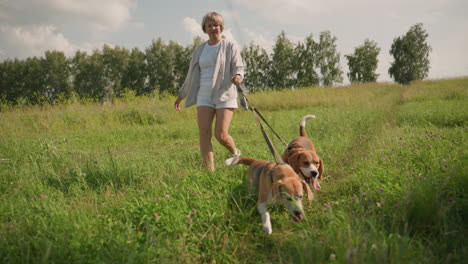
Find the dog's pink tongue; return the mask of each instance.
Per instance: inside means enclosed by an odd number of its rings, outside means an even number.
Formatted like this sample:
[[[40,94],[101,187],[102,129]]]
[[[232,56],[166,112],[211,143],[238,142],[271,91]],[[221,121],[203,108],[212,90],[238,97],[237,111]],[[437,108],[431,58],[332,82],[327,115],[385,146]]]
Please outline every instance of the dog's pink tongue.
[[[313,178],[313,186],[315,190],[320,191],[321,189],[321,187],[317,179],[315,178]]]
[[[293,215],[292,220],[297,223],[302,221],[302,214],[301,214],[297,216],[294,216]]]

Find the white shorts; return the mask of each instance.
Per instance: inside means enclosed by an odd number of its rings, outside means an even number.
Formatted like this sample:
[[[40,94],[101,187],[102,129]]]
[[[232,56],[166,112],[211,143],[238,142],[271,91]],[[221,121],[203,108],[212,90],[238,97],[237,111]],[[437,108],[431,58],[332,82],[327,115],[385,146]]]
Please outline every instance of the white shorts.
[[[198,95],[197,98],[197,106],[206,106],[217,109],[226,108],[238,108],[237,101],[237,99],[231,100],[232,101],[221,102],[218,104],[213,104],[211,101],[211,100],[210,96],[204,96]]]

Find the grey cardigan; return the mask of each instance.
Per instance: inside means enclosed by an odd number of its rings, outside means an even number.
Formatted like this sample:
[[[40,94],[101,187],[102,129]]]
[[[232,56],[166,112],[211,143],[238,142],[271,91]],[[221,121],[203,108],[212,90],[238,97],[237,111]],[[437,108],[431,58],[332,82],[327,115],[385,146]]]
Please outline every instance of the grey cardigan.
[[[244,69],[243,62],[237,45],[235,42],[222,39],[220,45],[218,55],[215,66],[213,77],[213,89],[211,95],[211,99],[215,104],[232,100],[237,98],[237,90],[235,85],[231,82],[231,78],[238,73],[243,79]],[[179,91],[179,95],[182,99],[186,99],[185,107],[189,107],[196,104],[198,92],[200,87],[200,73],[199,60],[204,47],[208,44],[205,42],[196,47],[193,52],[188,72],[183,85]]]

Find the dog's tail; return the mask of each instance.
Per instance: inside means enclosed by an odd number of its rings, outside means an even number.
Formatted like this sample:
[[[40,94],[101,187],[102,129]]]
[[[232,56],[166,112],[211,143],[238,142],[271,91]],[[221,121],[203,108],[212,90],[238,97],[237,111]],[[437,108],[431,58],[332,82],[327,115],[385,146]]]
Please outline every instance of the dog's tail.
[[[305,130],[306,122],[307,120],[315,118],[315,116],[313,115],[307,115],[303,117],[300,123],[300,136],[305,137],[307,137],[306,128]]]
[[[246,157],[242,157],[234,156],[236,157],[232,157],[226,160],[225,163],[228,166],[232,166],[240,164],[247,165],[248,165],[252,164],[255,160],[256,159]]]

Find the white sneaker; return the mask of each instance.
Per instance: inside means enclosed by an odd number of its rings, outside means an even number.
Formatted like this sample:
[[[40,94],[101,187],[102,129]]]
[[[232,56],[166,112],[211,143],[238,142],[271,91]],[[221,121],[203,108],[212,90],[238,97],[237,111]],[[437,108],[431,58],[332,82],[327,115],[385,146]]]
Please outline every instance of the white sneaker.
[[[225,162],[226,165],[228,166],[232,166],[237,164],[239,160],[241,155],[241,151],[237,148],[236,147],[234,157],[228,158]]]
[[[228,166],[232,166],[236,165],[239,160],[239,157],[235,157],[237,156],[229,158],[225,161],[226,166],[227,165]]]

